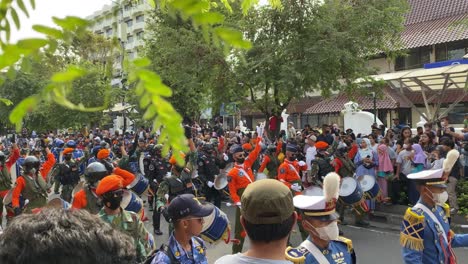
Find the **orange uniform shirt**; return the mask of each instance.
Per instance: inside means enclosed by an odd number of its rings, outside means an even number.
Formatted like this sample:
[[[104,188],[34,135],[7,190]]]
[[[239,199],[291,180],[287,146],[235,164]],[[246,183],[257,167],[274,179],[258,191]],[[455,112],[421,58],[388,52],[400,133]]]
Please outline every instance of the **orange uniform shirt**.
[[[264,155],[263,160],[260,167],[258,171],[259,173],[263,173],[263,172],[265,169],[267,165],[271,160],[268,155]]]
[[[47,175],[55,164],[56,162],[55,156],[51,153],[48,153],[47,156],[47,160],[43,163],[41,168],[40,169],[41,176],[45,179],[47,178]]]
[[[301,182],[301,179],[299,175],[299,171],[306,171],[307,169],[307,164],[303,165],[304,166],[299,166],[299,161],[295,160],[296,161],[290,161],[286,159],[285,159],[283,163],[279,166],[277,179],[282,182],[289,188],[290,188],[293,183],[298,181]]]
[[[251,168],[253,164],[256,160],[261,150],[261,146],[260,144],[261,138],[257,138],[255,149],[251,152],[245,160],[243,164],[239,164],[235,163],[234,167],[227,173],[228,177],[229,185],[228,183],[231,198],[234,203],[240,202],[240,198],[237,193],[238,189],[243,189],[247,187],[247,185],[254,181],[254,176]]]

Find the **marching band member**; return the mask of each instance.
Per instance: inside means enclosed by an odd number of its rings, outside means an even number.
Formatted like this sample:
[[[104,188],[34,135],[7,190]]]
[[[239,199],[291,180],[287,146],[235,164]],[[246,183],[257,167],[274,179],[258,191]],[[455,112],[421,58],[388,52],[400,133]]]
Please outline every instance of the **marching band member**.
[[[234,145],[229,149],[232,155],[235,162],[234,166],[228,173],[228,178],[230,195],[232,200],[236,206],[235,238],[240,240],[240,244],[233,244],[232,249],[232,253],[234,254],[242,251],[243,244],[244,240],[244,236],[241,235],[242,231],[242,227],[240,221],[240,207],[241,205],[240,198],[245,189],[248,185],[254,181],[254,177],[252,169],[252,165],[256,160],[261,150],[260,141],[261,143],[262,138],[258,137],[255,148],[246,158],[244,151],[240,145]]]
[[[339,236],[339,231],[337,223],[338,216],[335,209],[338,196],[340,176],[333,172],[326,175],[324,182],[324,196],[312,196],[298,195],[293,198],[294,206],[302,211],[302,224],[305,230],[309,233],[309,237],[298,247],[294,248],[288,247],[285,253],[287,259],[295,263],[318,264],[343,263],[352,264],[356,263],[356,256],[350,239]]]
[[[400,239],[400,243],[402,247],[402,255],[404,263],[410,264],[419,264],[442,263],[451,264],[456,263],[456,258],[452,248],[468,246],[468,234],[455,234],[450,228],[449,217],[450,219],[450,207],[446,203],[448,198],[446,180],[455,162],[457,161],[459,154],[457,150],[452,150],[447,153],[447,157],[444,161],[443,169],[433,170],[427,170],[407,175],[408,179],[414,179],[421,197],[414,207],[407,209],[401,226]]]

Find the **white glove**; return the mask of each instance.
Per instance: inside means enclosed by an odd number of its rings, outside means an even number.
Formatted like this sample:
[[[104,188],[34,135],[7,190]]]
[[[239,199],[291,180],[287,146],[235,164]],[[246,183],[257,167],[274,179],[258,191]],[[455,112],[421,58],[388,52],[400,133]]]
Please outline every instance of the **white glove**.
[[[210,181],[207,182],[208,187],[212,188],[214,185],[214,183]]]
[[[238,201],[235,205],[240,209],[241,209],[241,203],[239,202]]]
[[[223,152],[223,157],[224,161],[228,161],[229,159],[228,155],[224,153]]]
[[[167,201],[169,200],[169,194],[165,194],[164,196]]]
[[[301,167],[306,165],[307,164],[303,161],[299,161],[298,163],[299,167],[300,165]]]
[[[301,189],[301,185],[300,187],[298,183],[295,183],[291,185],[291,189],[297,192],[301,192],[302,191]]]

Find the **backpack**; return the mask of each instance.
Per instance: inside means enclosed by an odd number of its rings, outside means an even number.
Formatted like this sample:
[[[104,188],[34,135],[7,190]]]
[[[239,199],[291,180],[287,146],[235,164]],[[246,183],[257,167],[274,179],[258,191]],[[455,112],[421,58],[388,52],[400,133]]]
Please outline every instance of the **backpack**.
[[[151,263],[155,257],[158,252],[161,252],[168,256],[171,264],[179,264],[181,263],[177,260],[176,259],[172,252],[166,244],[164,244],[158,249],[153,250],[149,256],[147,258],[142,264],[151,264]]]

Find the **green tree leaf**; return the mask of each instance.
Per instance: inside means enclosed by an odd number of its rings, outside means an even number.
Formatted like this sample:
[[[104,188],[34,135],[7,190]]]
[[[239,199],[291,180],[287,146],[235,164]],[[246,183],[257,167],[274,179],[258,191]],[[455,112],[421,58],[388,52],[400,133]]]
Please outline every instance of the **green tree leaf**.
[[[16,2],[18,6],[29,19],[29,14],[27,9],[23,1],[24,0],[17,0]]]
[[[56,39],[61,39],[64,37],[62,31],[61,31],[57,29],[46,26],[40,25],[33,25],[33,29],[37,32],[42,33]]]
[[[36,7],[35,0],[30,0],[30,2],[32,9],[35,9]]]
[[[27,39],[20,40],[17,42],[17,46],[22,49],[36,50],[48,44],[48,41],[44,39],[34,38],[31,38]]]
[[[86,72],[85,70],[74,66],[71,66],[64,72],[55,73],[51,78],[52,81],[54,82],[61,83],[70,82],[84,75]]]
[[[15,9],[13,8],[11,8],[10,11],[11,16],[14,22],[17,29],[20,29],[20,23],[18,15]]]
[[[32,112],[32,111],[37,105],[40,99],[36,96],[30,96],[21,101],[13,110],[10,114],[9,119],[11,123],[15,124],[17,132],[18,131],[20,131],[22,125],[22,121],[24,117],[28,112]]]
[[[64,18],[63,19],[55,17],[52,18],[55,24],[63,28],[64,29],[72,31],[76,29],[76,28],[85,27],[89,25],[89,23],[88,21],[78,17],[70,16],[68,16]]]
[[[0,98],[0,102],[1,102],[7,106],[13,105],[13,102],[9,100],[4,98]]]

